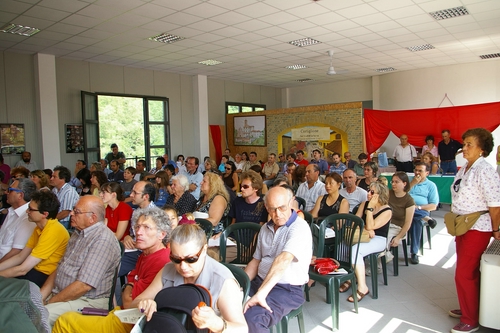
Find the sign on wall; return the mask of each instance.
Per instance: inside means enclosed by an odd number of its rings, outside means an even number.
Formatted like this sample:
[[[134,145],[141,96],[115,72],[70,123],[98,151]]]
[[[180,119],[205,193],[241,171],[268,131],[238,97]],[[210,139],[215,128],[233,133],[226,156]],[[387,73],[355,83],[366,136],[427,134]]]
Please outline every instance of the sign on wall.
[[[328,127],[303,127],[305,128],[293,129],[291,130],[292,134],[292,140],[297,141],[322,141],[320,140],[329,141],[330,139],[330,135],[331,129]]]

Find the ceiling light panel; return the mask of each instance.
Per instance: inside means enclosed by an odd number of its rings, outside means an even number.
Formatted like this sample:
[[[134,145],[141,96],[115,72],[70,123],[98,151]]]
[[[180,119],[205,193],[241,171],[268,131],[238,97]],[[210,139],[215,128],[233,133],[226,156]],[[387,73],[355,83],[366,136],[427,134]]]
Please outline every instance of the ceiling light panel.
[[[295,65],[286,66],[285,68],[287,69],[294,70],[304,69],[308,67],[307,66],[299,64],[295,64]]]
[[[436,48],[432,45],[428,44],[423,44],[425,45],[420,45],[416,46],[406,47],[406,49],[412,52],[424,51],[425,50],[435,49]]]
[[[215,60],[211,59],[209,59],[207,60],[198,62],[198,64],[204,64],[202,65],[212,66],[217,65],[223,63],[220,61]]]
[[[305,78],[303,79],[299,79],[294,81],[300,82],[304,82],[313,81],[313,80],[309,78]]]
[[[40,31],[40,29],[20,25],[11,23],[9,23],[0,28],[0,32],[10,33],[28,37],[32,36]]]
[[[173,43],[184,39],[184,37],[182,37],[166,33],[162,33],[162,34],[157,35],[149,38],[149,40],[165,43]]]
[[[469,14],[468,10],[463,6],[452,8],[437,11],[429,13],[433,18],[437,20],[441,20],[448,19],[461,16],[469,15]]]
[[[308,37],[306,38],[300,39],[288,42],[291,44],[299,47],[303,47],[317,44],[322,43],[319,41]]]
[[[381,73],[383,73],[389,72],[396,71],[396,69],[392,67],[388,67],[384,68],[381,68],[374,70]]]

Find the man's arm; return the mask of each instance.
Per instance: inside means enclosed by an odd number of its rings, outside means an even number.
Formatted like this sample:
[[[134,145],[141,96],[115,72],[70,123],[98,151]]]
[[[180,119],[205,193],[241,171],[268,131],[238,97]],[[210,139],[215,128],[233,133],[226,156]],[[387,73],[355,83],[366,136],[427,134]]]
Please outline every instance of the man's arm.
[[[55,280],[57,272],[57,268],[47,279],[43,285],[40,289],[41,294],[43,303],[46,304],[45,299],[46,301],[47,297],[51,294],[53,287],[54,289]]]
[[[125,309],[130,309],[133,300],[132,297],[132,293],[133,287],[129,285],[126,285],[126,286],[122,293],[122,308]]]
[[[69,216],[70,210],[63,210],[61,211],[57,214],[56,219],[60,221],[60,220],[64,219]]]
[[[76,280],[76,281],[72,283],[48,300],[47,304],[58,302],[63,302],[68,301],[75,300],[79,298],[92,289],[92,286],[80,281]]]
[[[12,248],[9,252],[4,255],[0,260],[0,263],[2,263],[12,257],[18,254],[23,250],[21,249]]]
[[[19,265],[19,264],[9,268],[2,271],[0,271],[0,276],[7,277],[14,277],[23,276],[27,274],[30,270],[38,264],[41,260],[42,259],[34,257],[30,255]],[[24,250],[20,253],[16,257],[20,256]]]
[[[245,273],[249,276],[250,281],[251,281],[257,276],[259,263],[260,263],[260,260],[253,258],[247,265],[245,269]]]

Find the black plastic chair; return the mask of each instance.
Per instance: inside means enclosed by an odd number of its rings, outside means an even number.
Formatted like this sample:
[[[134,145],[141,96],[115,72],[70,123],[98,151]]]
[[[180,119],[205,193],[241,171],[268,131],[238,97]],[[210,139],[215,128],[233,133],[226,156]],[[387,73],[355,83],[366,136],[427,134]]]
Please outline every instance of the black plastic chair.
[[[320,223],[318,237],[315,237],[313,232],[313,242],[317,242],[316,251],[317,258],[325,257],[323,253],[325,240],[325,231],[328,225],[333,225],[335,231],[334,246],[334,257],[340,262],[340,267],[346,270],[348,274],[338,275],[321,275],[315,272],[312,266],[310,269],[309,274],[310,279],[326,285],[326,303],[331,304],[332,316],[332,330],[338,330],[339,326],[339,288],[342,283],[349,280],[351,281],[351,287],[353,291],[357,291],[357,286],[354,268],[356,262],[352,262],[352,251],[356,251],[354,258],[357,258],[359,247],[359,242],[364,225],[364,221],[360,218],[351,214],[334,214],[327,217]],[[353,297],[355,311],[358,312],[358,299],[355,294]],[[306,301],[309,301],[309,287],[305,285]],[[355,238],[355,231],[358,227],[360,231],[356,240]],[[318,227],[312,225],[311,230]]]
[[[296,196],[295,199],[298,202],[298,206],[300,210],[304,211],[306,207],[306,203],[305,199]]]
[[[231,272],[239,284],[242,289],[243,294],[243,298],[242,303],[244,304],[249,294],[251,283],[251,282],[247,274],[242,268],[229,263],[222,262],[221,264],[222,264],[228,268]]]
[[[398,276],[399,274],[399,248],[398,246],[396,247],[391,247],[391,251],[394,257],[393,262],[393,266],[394,276]],[[409,265],[408,260],[408,254],[407,243],[406,238],[401,240],[402,243],[402,247],[405,261],[405,265],[408,266]]]
[[[121,257],[120,255],[120,261],[115,269],[111,291],[108,304],[108,310],[110,311],[114,309],[114,298],[115,290],[118,278],[118,273],[120,268],[120,264],[121,260],[123,257],[125,250],[124,244],[122,242],[118,241],[120,248]]]
[[[367,256],[369,258],[371,273],[372,291],[371,291],[373,300],[378,298],[378,262],[377,264],[378,258],[382,252],[377,252],[371,254]],[[381,256],[380,261],[381,259],[383,277],[384,279],[384,285],[387,285],[387,267],[386,260],[385,256]]]
[[[258,233],[260,232],[261,224],[250,222],[239,222],[231,225],[222,232],[220,238],[220,256],[221,262],[226,262],[226,246],[227,240],[230,235],[236,243],[236,248],[237,252],[236,259],[230,262],[233,264],[248,264],[251,260],[257,244]]]
[[[195,218],[195,222],[205,231],[207,237],[207,241],[210,239],[213,233],[213,225],[209,220],[201,218]]]

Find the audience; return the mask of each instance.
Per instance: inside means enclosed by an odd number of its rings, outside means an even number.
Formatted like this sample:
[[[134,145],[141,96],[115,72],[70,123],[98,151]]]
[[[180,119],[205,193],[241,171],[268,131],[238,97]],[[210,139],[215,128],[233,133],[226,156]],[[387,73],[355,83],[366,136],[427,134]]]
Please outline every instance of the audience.
[[[196,206],[195,211],[207,214],[206,219],[210,221],[214,227],[213,230],[213,235],[217,235],[224,230],[224,220],[228,214],[230,207],[230,202],[229,195],[225,187],[223,182],[219,176],[211,172],[205,174],[201,183],[201,190],[202,194]]]
[[[367,201],[367,191],[357,186],[356,185],[356,173],[351,169],[346,169],[343,174],[344,187],[339,192],[342,196],[348,200],[349,204],[349,212],[353,212],[354,208],[361,203]]]
[[[222,177],[224,184],[234,192],[237,192],[239,186],[239,182],[238,175],[236,172],[236,167],[233,161],[227,161],[225,165],[225,173],[224,171]]]
[[[268,221],[268,214],[263,200],[260,194],[263,185],[262,178],[259,174],[251,170],[241,173],[241,196],[237,198],[232,202],[228,216],[232,219],[231,224],[242,222],[252,222],[261,224],[261,225]]]
[[[127,204],[124,201],[123,191],[119,184],[115,182],[108,182],[101,186],[100,196],[106,206],[105,213],[105,223],[109,229],[113,232],[118,240],[122,241],[125,236],[129,235],[130,222],[132,214],[132,208]]]
[[[35,170],[30,172],[30,176],[29,177],[35,184],[37,188],[37,190],[46,189],[46,190],[50,190],[49,185],[50,178],[41,170]]]
[[[363,165],[364,172],[364,178],[359,179],[356,184],[359,187],[366,191],[368,191],[370,184],[376,181],[377,181],[377,179],[378,165],[374,162],[368,162]]]
[[[57,196],[60,203],[59,212],[57,215],[57,218],[61,224],[63,224],[67,229],[71,229],[70,222],[70,213],[73,208],[77,202],[79,198],[77,191],[68,183],[71,178],[71,174],[68,168],[61,166],[55,166],[53,174],[50,180],[50,185],[53,186],[53,191]]]
[[[23,167],[29,170],[29,171],[33,171],[38,169],[36,162],[33,161],[32,163],[31,158],[31,153],[27,151],[24,151],[21,156],[21,160],[18,161],[15,165],[15,167]]]
[[[166,204],[173,205],[177,210],[180,216],[189,212],[193,212],[197,204],[197,200],[190,194],[189,189],[189,183],[187,178],[184,174],[180,174],[173,177],[172,178],[171,188],[172,192],[166,200]]]
[[[91,187],[91,191],[93,195],[98,197],[100,196],[99,192],[102,185],[108,182],[107,176],[106,176],[105,172],[101,171],[92,171],[91,174],[91,182],[92,186]]]
[[[318,197],[327,193],[324,184],[319,180],[320,172],[319,166],[313,163],[306,166],[306,172],[305,176],[306,178],[306,182],[301,184],[296,192],[296,196],[301,198],[305,200],[306,204],[305,211],[309,212],[313,209]]]
[[[170,189],[170,184],[169,186],[170,180],[168,174],[166,171],[160,170],[162,171],[158,171],[155,175],[155,180],[156,196],[155,205],[158,207],[162,207],[164,206],[169,195],[171,190]]]
[[[135,168],[131,166],[126,168],[125,168],[123,176],[125,180],[121,182],[120,185],[123,191],[123,195],[125,199],[124,201],[127,202],[131,202],[132,200],[130,197],[131,192],[133,188],[133,186],[138,182],[134,178],[137,172]]]

